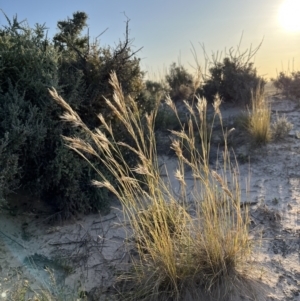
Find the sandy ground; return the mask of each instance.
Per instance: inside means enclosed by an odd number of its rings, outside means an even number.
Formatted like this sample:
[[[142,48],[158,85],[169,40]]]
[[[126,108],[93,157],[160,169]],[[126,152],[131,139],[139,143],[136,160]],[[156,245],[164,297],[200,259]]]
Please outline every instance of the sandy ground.
[[[111,213],[105,216],[97,214],[80,217],[76,220],[50,225],[46,223],[46,217],[37,208],[38,204],[35,200],[33,208],[23,208],[25,212],[16,216],[10,212],[2,211],[0,222],[0,293],[4,300],[10,296],[13,287],[26,278],[32,290],[38,291],[43,286],[58,293],[60,287],[64,289],[59,293],[70,296],[70,300],[80,300],[79,296],[80,292],[86,292],[90,300],[112,300],[109,291],[117,271],[125,267],[129,260],[130,250],[125,247],[126,237],[122,215],[118,202],[113,203]],[[251,203],[250,211],[252,223],[251,230],[255,241],[259,241],[259,237],[262,236],[262,243],[257,247],[253,259],[258,269],[257,280],[263,284],[264,292],[256,300],[300,300],[300,138],[297,133],[300,129],[300,109],[295,102],[274,98],[272,102],[273,118],[277,110],[279,114],[285,113],[288,119],[294,126],[289,135],[282,140],[259,148],[248,148],[246,144],[236,145],[235,152],[244,159],[250,157],[250,163],[240,161],[240,176],[243,200]],[[160,160],[165,163],[171,175],[176,166],[175,158],[161,155]],[[241,109],[232,107],[223,111],[224,119],[231,120]],[[56,285],[52,285],[49,271],[54,270]],[[176,180],[171,177],[173,188],[176,189]],[[250,188],[245,187],[250,173]],[[31,200],[23,200],[28,204]],[[74,295],[68,295],[71,290]]]

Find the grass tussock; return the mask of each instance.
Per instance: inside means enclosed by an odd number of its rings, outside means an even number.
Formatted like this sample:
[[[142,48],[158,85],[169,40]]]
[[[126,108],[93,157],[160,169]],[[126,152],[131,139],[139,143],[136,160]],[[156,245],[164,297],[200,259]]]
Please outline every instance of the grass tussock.
[[[252,95],[251,104],[251,111],[249,110],[248,130],[253,139],[255,144],[265,144],[271,140],[271,132],[270,128],[271,118],[271,110],[270,106],[267,101],[262,90],[263,89],[258,88]]]
[[[222,299],[219,294],[225,298],[237,287],[241,291],[241,282],[251,251],[251,243],[248,232],[249,219],[247,210],[242,211],[240,204],[241,199],[237,166],[231,162],[226,139],[228,133],[224,132],[225,145],[222,155],[222,166],[217,170],[212,170],[209,165],[210,137],[212,133],[207,130],[206,112],[207,102],[203,99],[198,98],[195,108],[185,103],[191,116],[185,129],[171,132],[175,137],[171,146],[177,155],[178,165],[175,176],[180,186],[180,196],[174,194],[168,182],[160,177],[160,170],[157,156],[154,130],[156,111],[146,116],[144,123],[133,100],[125,101],[123,94],[115,73],[111,73],[111,83],[114,89],[113,101],[106,99],[107,104],[118,118],[134,142],[130,145],[114,139],[112,127],[101,114],[97,115],[103,126],[94,131],[90,130],[82,121],[79,116],[57,93],[54,89],[50,91],[52,96],[65,110],[62,119],[84,130],[90,138],[90,142],[84,141],[78,138],[64,137],[68,146],[87,160],[90,155],[96,156],[112,174],[117,182],[117,186],[111,183],[98,171],[101,181],[94,180],[93,184],[100,188],[105,187],[118,197],[123,206],[124,214],[130,222],[134,238],[134,244],[138,255],[132,258],[132,266],[127,273],[119,278],[126,283],[121,300],[201,300],[202,293],[217,297],[217,301]],[[128,166],[120,147],[124,148],[136,155],[139,161],[136,166]],[[188,190],[185,174],[187,166],[192,172],[192,176],[195,184],[192,192]],[[222,119],[219,108],[221,99],[217,98],[214,103],[215,117]],[[178,117],[178,113],[173,102],[168,98],[167,103]],[[201,144],[200,149],[195,147],[195,140],[200,138]],[[209,300],[205,296],[202,300]]]
[[[289,132],[293,129],[293,124],[289,122],[287,118],[284,113],[282,116],[279,116],[278,112],[276,112],[276,119],[272,124],[271,126],[272,130],[272,136],[274,140],[278,140],[283,139],[288,136]]]

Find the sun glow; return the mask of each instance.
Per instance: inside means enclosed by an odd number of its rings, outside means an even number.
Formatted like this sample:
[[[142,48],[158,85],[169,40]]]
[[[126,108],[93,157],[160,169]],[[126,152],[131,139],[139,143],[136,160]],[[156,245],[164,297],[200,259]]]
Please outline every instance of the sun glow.
[[[280,7],[279,12],[279,21],[282,27],[286,30],[291,32],[295,32],[300,31],[300,17],[299,19],[300,11],[300,0],[285,0]]]

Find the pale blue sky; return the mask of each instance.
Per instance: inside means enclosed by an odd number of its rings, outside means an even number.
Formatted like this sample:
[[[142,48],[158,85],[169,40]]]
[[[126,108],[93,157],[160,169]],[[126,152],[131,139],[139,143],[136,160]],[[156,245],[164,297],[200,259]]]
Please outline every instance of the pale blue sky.
[[[276,76],[276,71],[291,69],[294,60],[294,68],[300,71],[300,31],[292,33],[284,30],[278,20],[278,12],[280,5],[286,0],[165,0],[53,0],[49,1],[39,0],[0,0],[0,7],[10,18],[17,13],[19,20],[26,19],[31,27],[36,23],[45,23],[49,28],[49,35],[53,36],[56,31],[57,21],[72,17],[73,12],[80,11],[86,12],[89,17],[88,22],[91,37],[95,37],[108,27],[107,31],[101,37],[101,45],[113,45],[124,37],[126,19],[123,12],[130,18],[130,34],[136,48],[144,47],[138,56],[142,58],[142,68],[149,71],[152,76],[164,75],[164,70],[169,67],[172,62],[180,60],[183,65],[188,68],[190,64],[195,65],[191,53],[191,42],[195,47],[200,61],[203,56],[199,43],[204,44],[208,54],[237,46],[243,32],[242,50],[257,46],[264,37],[263,43],[255,58],[255,64],[259,73],[267,78]],[[5,25],[6,21],[5,17],[0,13],[0,26]]]

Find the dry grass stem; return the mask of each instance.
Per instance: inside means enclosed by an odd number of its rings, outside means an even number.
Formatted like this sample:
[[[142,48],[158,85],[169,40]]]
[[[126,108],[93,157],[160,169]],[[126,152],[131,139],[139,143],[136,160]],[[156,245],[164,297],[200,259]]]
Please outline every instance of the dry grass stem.
[[[264,144],[270,141],[271,137],[270,125],[271,119],[271,111],[270,106],[265,98],[264,93],[259,86],[256,91],[252,95],[251,106],[251,110],[252,111],[248,110],[249,114],[248,128],[249,132],[253,138],[254,142],[257,144]]]
[[[97,156],[112,174],[116,182],[112,183],[102,175],[102,181],[93,181],[94,186],[107,188],[118,197],[123,206],[124,215],[129,219],[134,238],[130,245],[137,250],[138,256],[132,258],[132,266],[126,274],[119,277],[127,283],[121,300],[185,300],[189,296],[198,301],[200,295],[207,294],[213,296],[220,294],[221,287],[225,299],[234,289],[238,279],[242,278],[243,272],[251,253],[251,242],[248,231],[249,218],[247,211],[242,211],[240,204],[240,192],[237,168],[231,161],[225,138],[225,146],[223,152],[223,166],[217,173],[209,165],[210,139],[212,131],[207,122],[206,115],[207,103],[205,99],[196,98],[196,113],[191,105],[185,103],[191,116],[187,130],[171,131],[175,137],[171,146],[177,155],[178,165],[174,173],[180,185],[182,201],[171,189],[171,184],[160,177],[154,129],[155,113],[146,116],[146,126],[142,126],[141,117],[132,99],[125,99],[115,73],[111,73],[111,83],[115,91],[113,102],[106,100],[108,105],[118,118],[133,143],[115,141],[112,129],[101,115],[97,115],[110,137],[106,138],[103,132],[98,129],[92,132],[79,122],[79,118],[54,90],[49,91],[54,99],[68,111],[68,116],[62,118],[84,129],[93,142],[86,143],[76,138],[65,138],[66,143],[84,157],[84,152]],[[189,193],[184,171],[186,166],[191,167],[195,185],[192,201],[186,198]],[[136,160],[135,166],[129,166],[120,147],[132,153]],[[217,97],[214,104],[215,116],[219,117],[222,125],[220,107],[221,99]],[[167,103],[179,119],[175,105],[167,98]],[[200,148],[195,146],[195,136],[200,136]],[[254,105],[260,111],[263,104],[257,101]],[[188,156],[184,155],[184,151],[188,151]]]

